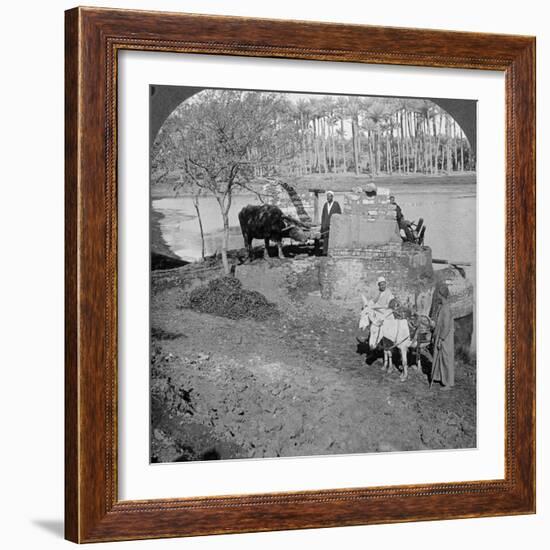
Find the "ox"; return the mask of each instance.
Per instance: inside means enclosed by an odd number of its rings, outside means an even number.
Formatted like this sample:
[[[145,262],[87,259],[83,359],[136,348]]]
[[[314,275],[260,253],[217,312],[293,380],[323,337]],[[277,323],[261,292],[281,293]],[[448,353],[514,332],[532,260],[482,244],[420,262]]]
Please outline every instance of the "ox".
[[[369,341],[369,346],[372,351],[381,343],[384,350],[384,360],[382,369],[388,372],[392,365],[392,355],[391,350],[396,346],[399,350],[401,355],[402,365],[401,381],[405,381],[408,376],[408,368],[407,355],[409,347],[413,345],[407,320],[403,319],[395,319],[392,309],[382,308],[377,308],[374,303],[363,296],[363,307],[361,313],[359,325],[360,330],[370,330]]]
[[[251,205],[246,206],[238,213],[239,221],[244,240],[245,246],[251,259],[253,258],[253,253],[251,244],[253,239],[263,239],[265,243],[264,258],[268,258],[268,248],[270,239],[277,244],[278,250],[278,255],[283,258],[282,245],[282,238],[287,237],[300,242],[304,242],[308,240],[308,236],[304,230],[308,228],[305,224],[283,213],[281,209],[273,205],[264,204],[259,206]]]

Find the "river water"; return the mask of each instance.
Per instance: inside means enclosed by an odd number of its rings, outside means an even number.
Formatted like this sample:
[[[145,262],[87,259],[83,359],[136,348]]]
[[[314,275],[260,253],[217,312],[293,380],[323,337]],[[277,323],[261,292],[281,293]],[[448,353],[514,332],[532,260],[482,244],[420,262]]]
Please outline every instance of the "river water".
[[[424,218],[426,229],[425,244],[432,248],[433,257],[460,262],[476,262],[476,184],[435,183],[417,184],[392,184],[391,189],[407,220],[416,220],[420,217]],[[193,261],[201,258],[201,241],[198,221],[191,197],[181,196],[177,197],[152,199],[152,208],[162,215],[159,221],[162,237],[173,253],[184,260]],[[221,251],[222,235],[222,219],[217,202],[211,197],[202,197],[200,206],[205,234],[206,255]],[[243,206],[259,202],[255,195],[235,195],[230,213],[230,248],[242,248],[243,241],[238,221],[238,213]],[[343,195],[336,193],[336,200],[343,204]],[[471,277],[473,268],[466,270]]]

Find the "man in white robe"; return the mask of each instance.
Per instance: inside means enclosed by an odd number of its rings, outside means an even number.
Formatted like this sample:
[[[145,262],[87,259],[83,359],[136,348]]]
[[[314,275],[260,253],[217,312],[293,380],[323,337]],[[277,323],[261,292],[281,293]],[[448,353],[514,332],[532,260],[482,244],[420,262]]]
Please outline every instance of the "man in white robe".
[[[387,283],[385,278],[381,276],[377,279],[378,289],[378,294],[374,300],[374,307],[378,309],[390,307],[390,303],[394,298],[393,294],[389,288],[387,288]]]

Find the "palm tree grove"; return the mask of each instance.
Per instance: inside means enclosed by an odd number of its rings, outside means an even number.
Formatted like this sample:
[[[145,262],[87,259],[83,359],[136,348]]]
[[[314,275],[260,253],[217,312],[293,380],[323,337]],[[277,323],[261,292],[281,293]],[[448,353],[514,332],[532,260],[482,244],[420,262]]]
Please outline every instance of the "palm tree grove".
[[[177,169],[184,169],[184,159],[189,153],[186,149],[185,136],[190,134],[193,124],[202,125],[205,138],[210,129],[212,139],[222,135],[227,143],[240,145],[241,167],[248,166],[250,175],[261,177],[277,173],[286,176],[303,176],[311,174],[368,174],[373,176],[395,174],[433,174],[475,171],[475,156],[461,128],[450,115],[430,100],[418,99],[344,96],[318,96],[295,94],[207,90],[180,105],[168,119],[154,143],[152,165],[154,177],[161,180]],[[239,127],[242,122],[248,122],[249,136],[223,135],[224,129]],[[181,154],[174,158],[174,150],[179,148]],[[197,146],[196,135],[193,140]]]

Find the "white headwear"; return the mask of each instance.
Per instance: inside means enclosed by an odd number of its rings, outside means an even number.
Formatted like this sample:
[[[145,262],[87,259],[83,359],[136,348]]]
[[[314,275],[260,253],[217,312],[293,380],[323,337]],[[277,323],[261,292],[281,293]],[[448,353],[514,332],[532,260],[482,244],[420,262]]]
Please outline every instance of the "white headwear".
[[[377,280],[377,284],[384,282],[386,282],[386,280],[383,276],[379,276]]]
[[[334,192],[330,190],[328,190],[327,192],[326,190],[326,195],[330,194],[334,196]]]

